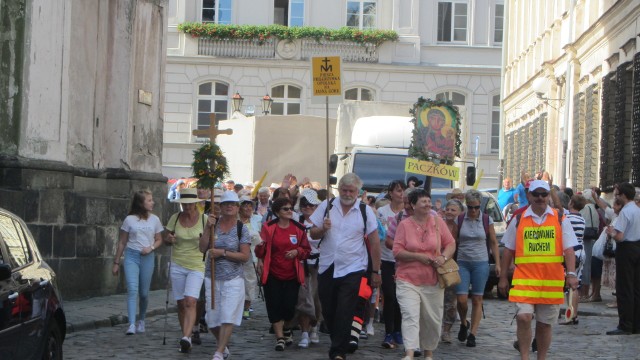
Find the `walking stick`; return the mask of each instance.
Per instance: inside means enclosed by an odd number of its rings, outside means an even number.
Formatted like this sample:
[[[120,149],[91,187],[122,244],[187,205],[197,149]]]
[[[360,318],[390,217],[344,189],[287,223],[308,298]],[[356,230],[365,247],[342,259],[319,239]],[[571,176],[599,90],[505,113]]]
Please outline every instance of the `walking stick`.
[[[211,267],[210,265],[211,288],[211,310],[215,309],[215,260],[213,255],[213,251],[215,244],[215,225],[210,233],[210,259]],[[213,211],[213,207],[215,202],[215,197],[214,195],[215,189],[211,189],[211,211]]]
[[[168,269],[167,284],[166,291],[165,312],[165,319],[163,333],[163,345],[166,345],[166,331],[167,325],[168,311],[169,297],[170,275],[171,264],[172,254],[172,250],[173,246],[170,246],[169,261]]]
[[[259,292],[259,297],[263,302],[264,300],[264,295],[261,282],[261,277],[259,276],[255,262],[253,262],[253,259],[251,259],[254,269],[256,275]]]

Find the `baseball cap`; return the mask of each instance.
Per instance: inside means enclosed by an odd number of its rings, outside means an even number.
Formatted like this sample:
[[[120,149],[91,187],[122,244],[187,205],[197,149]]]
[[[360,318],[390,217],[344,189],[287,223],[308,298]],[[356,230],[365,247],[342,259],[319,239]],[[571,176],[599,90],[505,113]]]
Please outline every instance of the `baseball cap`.
[[[253,202],[249,196],[245,195],[239,198],[239,201],[242,205],[242,203],[249,202],[253,203]]]
[[[318,197],[316,191],[312,189],[304,189],[301,194],[310,204],[315,205],[319,205],[321,202]]]
[[[542,189],[547,191],[548,193],[550,190],[550,188],[547,182],[542,180],[533,180],[529,185],[529,192],[532,192],[538,189]]]
[[[225,191],[222,195],[220,201],[220,203],[231,202],[239,203],[239,199],[236,192],[234,191]]]

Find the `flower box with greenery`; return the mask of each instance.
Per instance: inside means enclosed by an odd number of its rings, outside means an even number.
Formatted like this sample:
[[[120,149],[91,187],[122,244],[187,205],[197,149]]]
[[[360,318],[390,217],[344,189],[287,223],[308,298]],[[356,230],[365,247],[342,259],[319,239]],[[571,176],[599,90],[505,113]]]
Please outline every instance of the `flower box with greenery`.
[[[306,26],[298,27],[288,27],[280,25],[257,26],[255,25],[226,25],[211,23],[186,22],[178,25],[178,30],[186,34],[196,37],[224,40],[249,39],[258,39],[261,44],[269,38],[276,38],[280,40],[305,39],[314,39],[319,42],[336,41],[350,41],[359,44],[373,44],[377,46],[387,41],[397,41],[398,35],[395,31],[389,30],[362,30],[346,27],[338,29],[329,29],[321,27],[310,27]]]

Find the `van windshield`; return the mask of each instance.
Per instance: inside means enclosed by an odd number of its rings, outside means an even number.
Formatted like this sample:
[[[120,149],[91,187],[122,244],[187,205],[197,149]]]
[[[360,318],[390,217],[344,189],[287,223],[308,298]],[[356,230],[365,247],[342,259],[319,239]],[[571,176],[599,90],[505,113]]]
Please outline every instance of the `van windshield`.
[[[424,181],[425,175],[404,172],[406,156],[402,155],[386,154],[374,154],[356,153],[353,160],[353,167],[352,171],[358,175],[363,182],[363,189],[369,192],[379,193],[386,189],[386,188],[391,181],[400,179],[404,180],[411,175],[417,176],[420,180]],[[451,188],[453,184],[450,180],[432,177],[432,188]]]

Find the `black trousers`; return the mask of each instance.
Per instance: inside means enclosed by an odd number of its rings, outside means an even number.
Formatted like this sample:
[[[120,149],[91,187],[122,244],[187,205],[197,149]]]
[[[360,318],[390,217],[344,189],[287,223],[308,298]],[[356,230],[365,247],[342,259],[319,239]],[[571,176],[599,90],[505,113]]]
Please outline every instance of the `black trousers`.
[[[352,323],[358,301],[358,295],[361,279],[365,273],[365,271],[354,272],[338,278],[333,278],[334,267],[333,265],[324,272],[318,275],[318,288],[324,321],[330,333],[331,344],[329,352],[329,356],[332,360],[337,355],[344,357],[347,352],[349,343]]]
[[[294,317],[295,313],[295,309],[297,302],[300,285],[296,279],[288,280],[280,280],[269,274],[266,284],[264,286],[264,293],[267,313],[270,323],[275,323],[283,320],[288,321]]]
[[[619,320],[618,328],[630,332],[640,332],[640,241],[632,242],[625,241],[617,243],[615,254],[616,266],[616,292]]]
[[[401,331],[401,319],[402,319],[399,306],[396,295],[395,268],[395,262],[387,261],[382,261],[381,263],[382,281],[381,288],[384,299],[383,315],[385,326],[385,334],[390,334]]]

